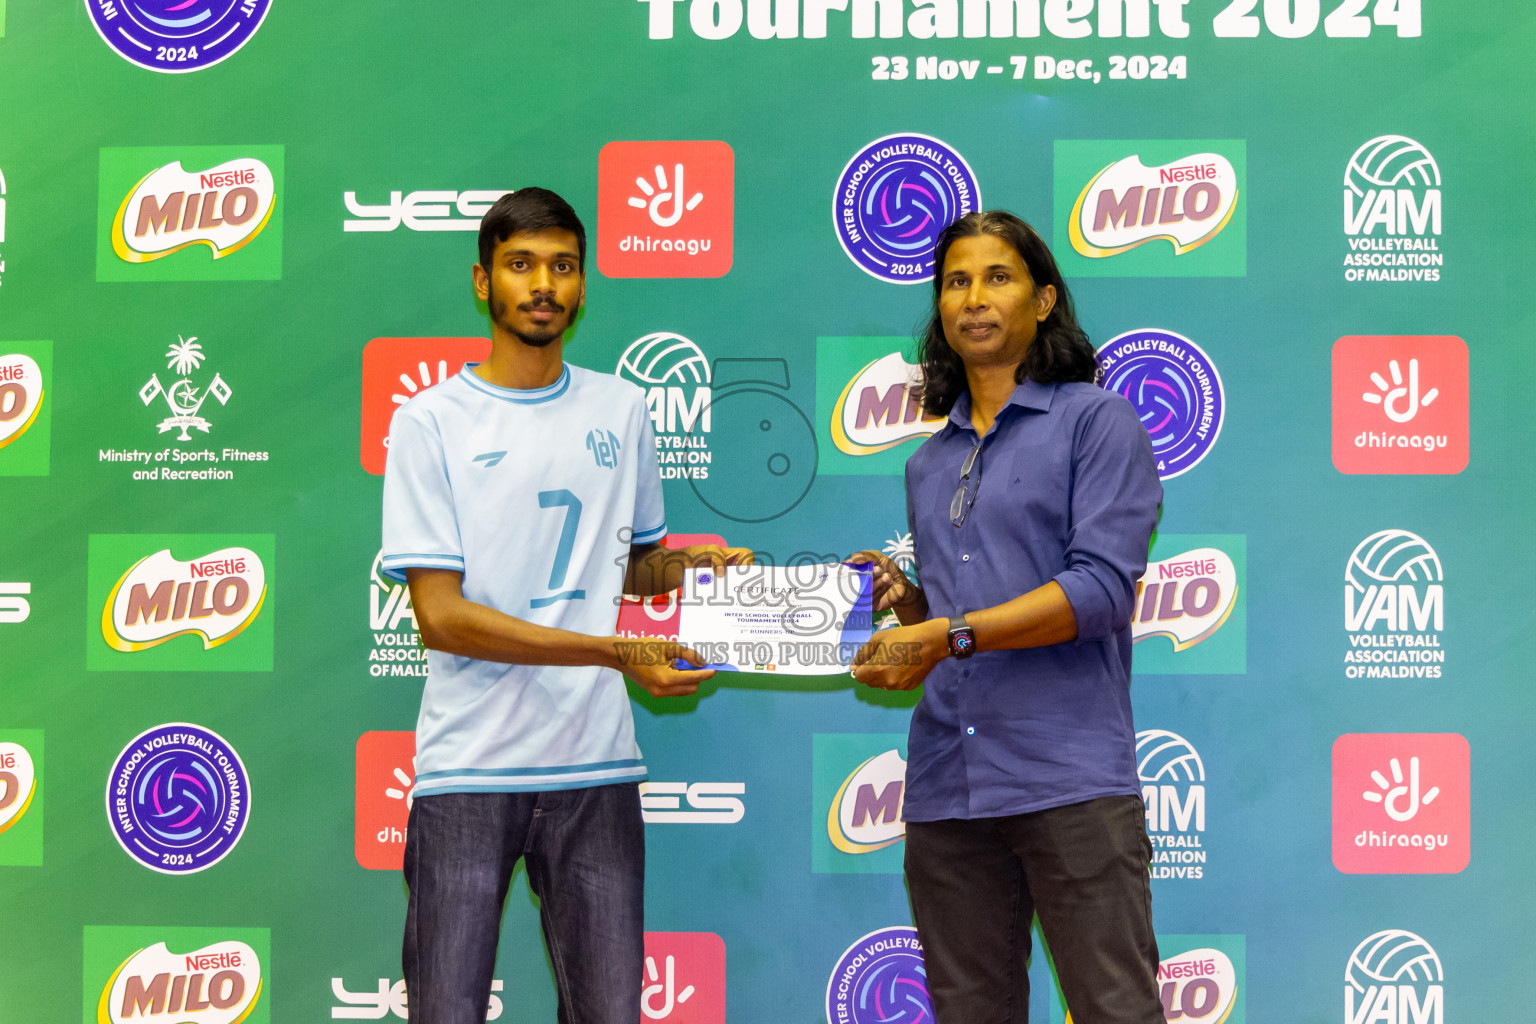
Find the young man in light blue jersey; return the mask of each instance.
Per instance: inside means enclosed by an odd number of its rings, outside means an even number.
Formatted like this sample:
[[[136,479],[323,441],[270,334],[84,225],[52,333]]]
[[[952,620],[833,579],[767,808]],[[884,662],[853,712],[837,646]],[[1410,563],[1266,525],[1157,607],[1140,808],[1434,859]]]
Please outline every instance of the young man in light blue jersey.
[[[403,961],[411,1024],[480,1024],[486,1017],[504,899],[516,860],[525,858],[557,984],[560,1022],[631,1024],[639,1020],[643,951],[643,831],[637,783],[645,776],[621,669],[653,696],[691,695],[712,671],[674,669],[674,658],[705,664],[691,649],[614,637],[620,593],[655,595],[680,586],[685,566],[748,562],[749,551],[708,546],[665,552],[666,523],[652,427],[642,390],[621,379],[563,363],[563,337],[584,301],[585,230],[569,204],[548,189],[526,188],[501,198],[483,218],[473,284],[491,312],[492,355],[404,404],[393,418],[383,500],[383,571],[407,583],[428,656],[428,676],[417,726],[417,772],[404,861],[409,894]]]

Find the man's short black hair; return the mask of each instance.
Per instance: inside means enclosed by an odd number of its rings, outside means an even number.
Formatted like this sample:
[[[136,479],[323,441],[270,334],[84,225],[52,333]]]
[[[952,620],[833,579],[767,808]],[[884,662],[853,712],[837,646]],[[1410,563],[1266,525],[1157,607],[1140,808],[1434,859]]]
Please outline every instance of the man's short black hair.
[[[498,245],[517,233],[550,229],[563,229],[572,232],[577,238],[579,267],[583,273],[586,249],[586,234],[583,224],[569,203],[553,191],[535,186],[528,186],[503,196],[495,202],[483,217],[479,231],[478,244],[480,265],[489,271]]]

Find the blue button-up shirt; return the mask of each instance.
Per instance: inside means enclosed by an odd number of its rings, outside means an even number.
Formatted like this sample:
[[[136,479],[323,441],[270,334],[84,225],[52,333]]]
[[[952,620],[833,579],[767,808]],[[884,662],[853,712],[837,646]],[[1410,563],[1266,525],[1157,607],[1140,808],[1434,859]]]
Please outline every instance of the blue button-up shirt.
[[[948,515],[964,460],[977,443],[968,393],[958,398],[947,423],[914,453],[906,464],[907,502],[919,578],[933,618],[951,617],[1004,603],[1055,579],[1076,613],[1077,640],[1031,649],[987,651],[984,646],[970,659],[945,658],[931,671],[911,722],[904,817],[911,822],[1021,814],[1101,797],[1139,794],[1129,685],[1134,587],[1144,570],[1162,493],[1149,435],[1125,398],[1087,383],[1044,385],[1028,380],[1017,386],[983,441],[975,503],[958,529]]]

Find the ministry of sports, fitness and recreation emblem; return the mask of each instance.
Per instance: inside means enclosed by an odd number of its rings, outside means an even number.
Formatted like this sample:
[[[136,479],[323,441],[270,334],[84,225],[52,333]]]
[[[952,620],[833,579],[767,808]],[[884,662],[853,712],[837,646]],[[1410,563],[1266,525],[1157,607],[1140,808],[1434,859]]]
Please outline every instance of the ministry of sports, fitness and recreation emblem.
[[[168,369],[178,376],[170,385],[163,384],[156,373],[140,390],[138,395],[147,407],[158,397],[163,397],[171,415],[159,423],[160,433],[179,429],[178,441],[190,440],[189,430],[196,429],[208,434],[211,424],[199,412],[209,397],[215,398],[222,407],[233,394],[230,387],[217,372],[206,388],[199,389],[189,376],[200,367],[205,356],[196,338],[180,339],[167,350]]]

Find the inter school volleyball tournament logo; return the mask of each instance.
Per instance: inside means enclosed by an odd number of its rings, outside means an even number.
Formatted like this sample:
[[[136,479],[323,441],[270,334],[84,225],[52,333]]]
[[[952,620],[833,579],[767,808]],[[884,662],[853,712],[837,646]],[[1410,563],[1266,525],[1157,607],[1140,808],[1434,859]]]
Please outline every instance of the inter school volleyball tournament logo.
[[[1412,932],[1399,929],[1378,931],[1361,942],[1349,957],[1344,978],[1344,1024],[1369,1024],[1376,1021],[1410,1024],[1444,1024],[1444,972],[1439,956],[1426,940]]]
[[[1335,741],[1332,753],[1332,854],[1335,867],[1343,873],[1456,873],[1465,869],[1470,859],[1470,747],[1465,737],[1454,733],[1438,734],[1346,734]]]
[[[1445,262],[1439,244],[1442,228],[1442,177],[1436,160],[1422,144],[1403,135],[1377,136],[1360,146],[1350,158],[1344,174],[1343,205],[1344,230],[1349,249],[1343,260],[1346,281],[1438,282]]]
[[[915,927],[889,927],[869,933],[850,945],[837,962],[828,983],[826,1006],[828,1024],[926,1024],[934,1019],[920,942]]]
[[[596,258],[601,273],[612,278],[721,277],[731,269],[733,258],[734,186],[734,152],[722,141],[690,140],[686,141],[614,141],[606,144],[599,153]]]
[[[145,867],[164,874],[185,875],[203,871],[225,858],[239,842],[250,816],[251,795],[247,772],[234,748],[217,733],[197,725],[172,722],[144,731],[125,746],[110,772],[106,794],[106,812],[111,831],[126,853]]]
[[[1441,679],[1445,662],[1442,640],[1444,629],[1444,571],[1437,553],[1421,536],[1405,530],[1389,528],[1372,534],[1359,543],[1347,561],[1344,585],[1344,620],[1350,646],[1344,657],[1346,678]]]
[[[275,280],[281,277],[281,215],[283,146],[209,146],[101,149],[98,203],[100,234],[97,249],[97,281]]]
[[[181,927],[110,927],[88,926],[83,929],[84,1019],[95,1024],[136,1024],[141,1021],[164,1021],[176,1024],[266,1024],[270,1020],[268,982],[262,965],[270,961],[270,930],[259,928]]]
[[[1172,479],[1192,469],[1209,453],[1219,436],[1225,413],[1224,392],[1220,376],[1211,358],[1195,343],[1172,331],[1148,328],[1120,334],[1098,350],[1097,357],[1104,389],[1120,394],[1132,403],[1152,439],[1160,479]]]
[[[0,342],[0,476],[46,476],[50,470],[51,420],[52,342]]]
[[[93,25],[106,43],[123,58],[143,68],[164,73],[186,73],[210,67],[234,55],[258,31],[270,8],[271,0],[85,0]]]
[[[1095,276],[1244,276],[1246,272],[1246,143],[1241,140],[1161,140],[1093,141],[1061,140],[1055,146],[1056,255],[1065,273]]]
[[[1137,768],[1146,815],[1147,830],[1154,849],[1150,877],[1164,879],[1202,879],[1208,857],[1202,840],[1206,829],[1206,774],[1201,756],[1184,737],[1167,730],[1152,729],[1136,733]]]
[[[909,284],[929,281],[934,273],[934,248],[941,232],[957,218],[982,208],[977,176],[956,149],[935,138],[915,133],[899,133],[875,140],[855,154],[838,177],[834,199],[834,222],[840,243],[850,259],[868,274],[886,282]]]
[[[1338,471],[1351,474],[1455,474],[1466,468],[1469,460],[1469,353],[1465,341],[1455,336],[1348,336],[1340,338],[1332,349],[1332,460]]]

